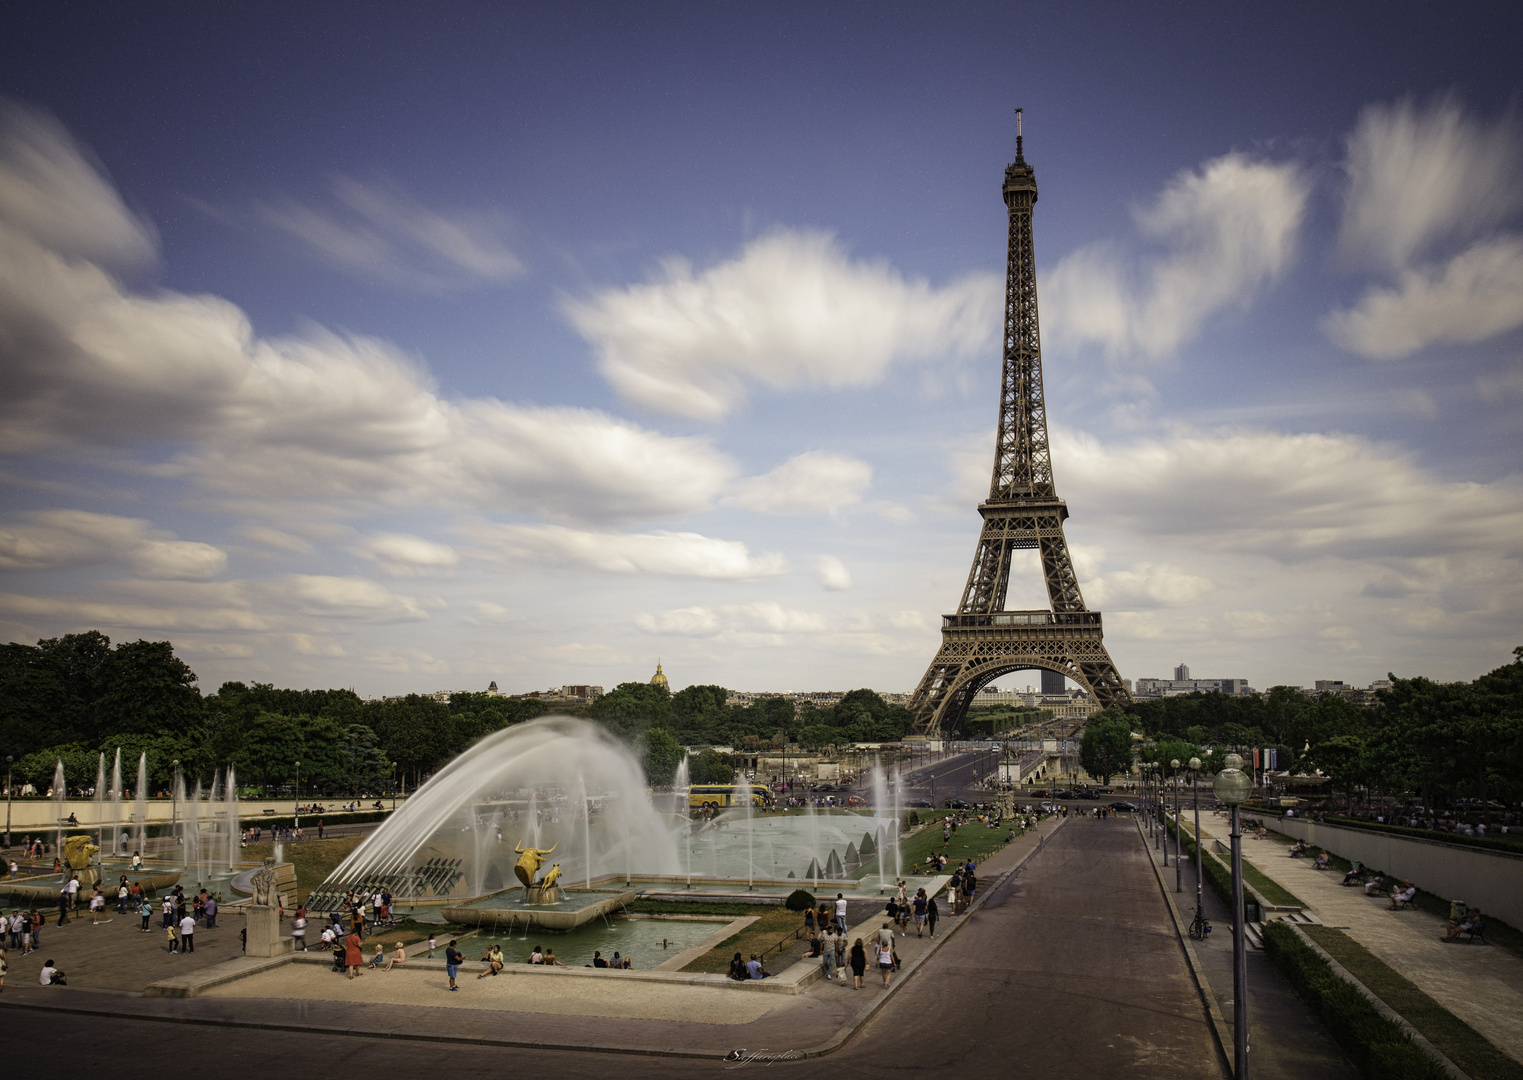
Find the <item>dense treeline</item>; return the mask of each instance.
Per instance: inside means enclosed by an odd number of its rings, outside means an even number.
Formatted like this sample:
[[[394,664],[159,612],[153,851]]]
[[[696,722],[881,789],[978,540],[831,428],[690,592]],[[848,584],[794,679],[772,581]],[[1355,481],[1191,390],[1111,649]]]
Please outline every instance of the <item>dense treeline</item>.
[[[298,761],[304,793],[383,791],[397,781],[411,789],[431,772],[492,732],[545,713],[542,702],[478,693],[455,693],[445,703],[427,695],[366,702],[349,690],[297,690],[231,681],[203,697],[194,674],[165,641],[112,644],[105,635],[94,631],[0,648],[0,746],[15,759],[14,781],[45,791],[51,784],[56,762],[62,759],[71,790],[93,786],[100,754],[122,751],[127,786],[135,786],[138,755],[146,754],[151,791],[167,790],[177,761],[186,776],[206,778],[231,764],[243,784],[279,789],[295,781]],[[565,709],[600,721],[616,735],[636,745],[653,783],[670,783],[686,745],[718,745],[754,750],[796,743],[810,747],[857,741],[892,741],[909,731],[910,715],[869,690],[854,690],[832,709],[794,708],[792,700],[766,699],[749,708],[729,707],[724,687],[694,685],[674,694],[646,683],[624,683],[589,707]],[[693,757],[688,768],[694,782],[727,782],[734,772],[726,757],[712,752]]]
[[[1419,796],[1430,809],[1448,809],[1462,799],[1523,801],[1523,647],[1514,650],[1515,660],[1468,683],[1437,683],[1422,677],[1392,679],[1391,689],[1379,691],[1377,706],[1365,709],[1333,695],[1310,697],[1295,688],[1277,687],[1265,698],[1201,694],[1139,702],[1128,706],[1122,719],[1152,740],[1151,760],[1186,759],[1203,747],[1214,748],[1213,768],[1224,753],[1232,749],[1277,748],[1280,767],[1309,772],[1318,768],[1345,794],[1359,788]],[[1091,717],[1091,729],[1117,717],[1110,711]]]

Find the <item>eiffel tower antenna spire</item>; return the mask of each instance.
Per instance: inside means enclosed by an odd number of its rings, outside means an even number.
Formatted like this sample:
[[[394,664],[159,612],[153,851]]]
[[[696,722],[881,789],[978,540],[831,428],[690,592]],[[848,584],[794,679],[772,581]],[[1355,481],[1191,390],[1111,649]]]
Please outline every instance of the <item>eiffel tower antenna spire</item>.
[[[1017,670],[1054,670],[1084,687],[1102,707],[1127,703],[1131,698],[1103,644],[1101,615],[1085,606],[1062,527],[1069,511],[1055,489],[1045,413],[1032,226],[1037,191],[1034,170],[1023,157],[1022,109],[1016,109],[1017,159],[1006,168],[1002,192],[1008,213],[1007,274],[999,419],[989,497],[978,508],[984,523],[958,612],[943,617],[943,642],[908,706],[921,729],[933,735],[959,728],[977,691],[1000,676]],[[1006,611],[1005,603],[1014,551],[1038,551],[1051,610]]]

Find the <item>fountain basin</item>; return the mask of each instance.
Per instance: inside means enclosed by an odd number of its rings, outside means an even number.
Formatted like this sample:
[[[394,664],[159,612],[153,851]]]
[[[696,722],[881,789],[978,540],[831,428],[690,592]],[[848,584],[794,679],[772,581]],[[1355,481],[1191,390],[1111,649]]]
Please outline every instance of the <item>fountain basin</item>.
[[[558,903],[537,905],[512,902],[512,896],[521,890],[511,889],[484,897],[465,905],[447,906],[441,912],[444,918],[454,923],[507,931],[513,927],[532,928],[554,932],[568,932],[626,906],[636,898],[637,890],[602,893],[590,893],[566,890]]]
[[[23,906],[37,905],[42,906],[56,905],[61,891],[67,879],[64,875],[52,874],[44,876],[17,880],[16,882],[0,881],[0,896],[8,897],[13,903]],[[136,882],[141,884],[145,892],[151,895],[174,886],[184,874],[180,871],[144,874],[127,873],[129,883]],[[103,884],[109,888],[108,905],[115,905],[115,883],[107,881]],[[81,904],[87,899],[90,893],[90,886],[84,885],[81,891]]]
[[[632,918],[618,917],[605,922],[600,920],[549,938],[526,937],[524,933],[485,929],[460,942],[464,952],[474,961],[494,945],[501,947],[508,964],[525,964],[534,945],[551,947],[561,963],[573,968],[590,967],[595,949],[610,959],[615,950],[629,957],[636,970],[671,969],[676,960],[689,961],[693,958],[689,951],[752,921],[748,919],[732,920],[720,917],[699,920],[691,917],[680,919],[650,917]]]

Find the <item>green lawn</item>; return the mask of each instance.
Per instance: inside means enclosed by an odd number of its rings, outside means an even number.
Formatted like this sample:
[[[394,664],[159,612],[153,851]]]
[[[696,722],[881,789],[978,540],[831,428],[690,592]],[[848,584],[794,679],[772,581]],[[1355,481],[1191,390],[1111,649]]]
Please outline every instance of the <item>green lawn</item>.
[[[324,881],[328,876],[365,838],[362,834],[321,840],[286,841],[282,847],[285,860],[293,864],[296,873],[298,900],[303,901],[310,892]],[[273,844],[267,842],[248,846],[243,851],[244,860],[257,863],[273,854]]]
[[[740,952],[745,960],[753,953],[767,953],[763,963],[771,973],[775,974],[801,957],[805,947],[802,938],[792,939],[793,933],[803,926],[803,913],[790,911],[780,905],[754,905],[740,914],[760,916],[757,921],[682,968],[685,972],[725,973],[735,952]],[[686,913],[700,914],[689,909],[697,905],[682,904],[676,909]],[[784,939],[789,939],[780,955],[774,948]]]
[[[977,864],[1007,845],[1005,838],[1013,828],[1018,838],[1023,832],[1009,823],[995,829],[987,828],[975,821],[960,826],[948,842],[943,842],[941,826],[929,824],[912,835],[903,837],[900,843],[902,864],[906,874],[914,872],[916,864],[923,868],[924,861],[932,852],[945,853],[949,861],[949,870],[957,864],[971,859]],[[866,864],[866,876],[876,875],[877,870],[876,862]]]
[[[1493,1080],[1523,1080],[1523,1067],[1420,989],[1340,930],[1320,925],[1305,925],[1300,928],[1388,1006],[1420,1032],[1463,1071],[1472,1077]]]

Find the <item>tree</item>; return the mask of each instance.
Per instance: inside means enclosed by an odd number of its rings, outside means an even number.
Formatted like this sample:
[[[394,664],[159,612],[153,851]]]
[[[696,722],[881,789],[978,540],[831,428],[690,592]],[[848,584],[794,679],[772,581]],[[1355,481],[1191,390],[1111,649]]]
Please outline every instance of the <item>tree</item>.
[[[728,784],[733,782],[734,772],[733,765],[728,757],[710,748],[689,759],[689,770],[690,782],[694,784]]]
[[[663,728],[654,727],[647,730],[640,739],[640,759],[648,782],[653,785],[670,785],[683,755],[683,749],[670,732]]]
[[[634,738],[652,726],[668,727],[672,716],[672,704],[669,692],[666,687],[646,683],[629,682],[620,684],[589,707],[589,713],[600,720],[614,733],[628,739]]]
[[[1109,784],[1111,776],[1129,771],[1134,761],[1131,723],[1120,711],[1107,709],[1092,715],[1087,722],[1081,739],[1080,760],[1082,767],[1092,776],[1100,777],[1103,784]]]

